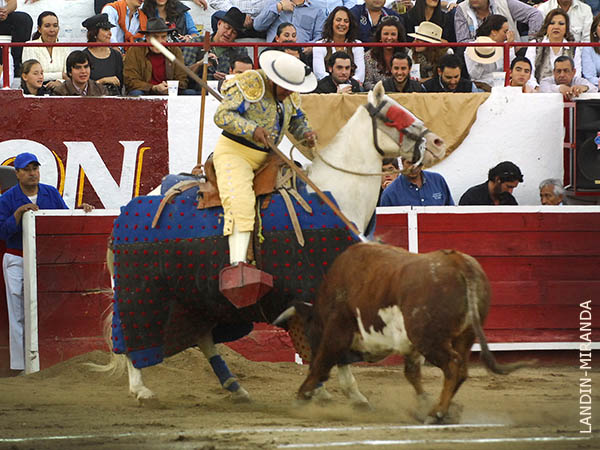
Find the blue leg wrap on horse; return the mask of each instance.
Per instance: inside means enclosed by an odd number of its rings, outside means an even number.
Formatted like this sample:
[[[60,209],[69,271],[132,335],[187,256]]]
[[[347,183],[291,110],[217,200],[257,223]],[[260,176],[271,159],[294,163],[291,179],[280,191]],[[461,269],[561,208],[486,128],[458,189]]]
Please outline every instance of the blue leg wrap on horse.
[[[235,392],[239,390],[240,386],[236,380],[234,375],[230,371],[224,360],[222,359],[220,355],[215,355],[208,360],[214,372],[218,378],[222,386],[226,389],[231,392]]]

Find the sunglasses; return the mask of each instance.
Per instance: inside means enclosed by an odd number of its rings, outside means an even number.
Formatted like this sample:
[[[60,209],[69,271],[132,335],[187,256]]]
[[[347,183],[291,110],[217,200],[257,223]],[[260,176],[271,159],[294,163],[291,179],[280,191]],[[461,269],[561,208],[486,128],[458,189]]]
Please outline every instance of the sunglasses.
[[[392,15],[388,15],[381,18],[380,22],[384,23],[387,22],[399,22],[399,17]]]

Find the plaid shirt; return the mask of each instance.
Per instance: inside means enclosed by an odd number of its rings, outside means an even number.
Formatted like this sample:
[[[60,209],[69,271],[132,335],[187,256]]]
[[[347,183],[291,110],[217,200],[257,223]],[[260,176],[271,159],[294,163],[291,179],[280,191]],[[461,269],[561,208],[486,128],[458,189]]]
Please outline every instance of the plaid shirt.
[[[208,70],[208,80],[214,80],[214,73],[217,72],[229,73],[231,60],[238,55],[248,55],[247,48],[222,47],[213,47],[210,51],[216,55],[218,59],[216,66],[209,63]],[[201,61],[204,56],[204,51],[202,46],[198,46],[196,47],[181,47],[185,65],[189,66],[198,61]],[[191,42],[203,42],[203,37],[199,36],[192,39]],[[214,38],[214,34],[211,40]]]

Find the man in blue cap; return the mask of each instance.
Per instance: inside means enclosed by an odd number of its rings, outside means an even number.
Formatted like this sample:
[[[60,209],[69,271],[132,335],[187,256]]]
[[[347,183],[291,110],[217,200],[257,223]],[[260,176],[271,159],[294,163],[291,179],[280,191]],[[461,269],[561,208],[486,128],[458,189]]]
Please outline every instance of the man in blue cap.
[[[28,211],[36,211],[42,209],[68,209],[61,195],[55,187],[40,183],[40,164],[36,156],[31,153],[21,153],[14,159],[14,167],[18,183],[0,196],[0,238],[5,240],[7,248],[2,264],[6,290],[9,324],[10,369],[21,371],[25,369],[24,338],[23,264],[22,221],[23,214]],[[93,208],[89,205],[83,204],[84,211],[89,212]]]

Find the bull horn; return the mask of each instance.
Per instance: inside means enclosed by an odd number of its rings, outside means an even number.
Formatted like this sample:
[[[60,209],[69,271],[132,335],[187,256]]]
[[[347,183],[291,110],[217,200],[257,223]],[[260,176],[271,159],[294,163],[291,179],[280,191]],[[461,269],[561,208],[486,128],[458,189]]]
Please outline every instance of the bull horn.
[[[272,324],[276,326],[280,326],[285,323],[292,317],[296,314],[296,310],[295,306],[291,306],[282,312],[275,320]]]
[[[272,324],[278,326],[280,326],[288,321],[293,316],[298,313],[296,306],[291,306],[281,313],[275,320]],[[307,302],[295,302],[295,305],[302,306],[300,313],[306,309],[305,307],[312,308],[314,304]]]

